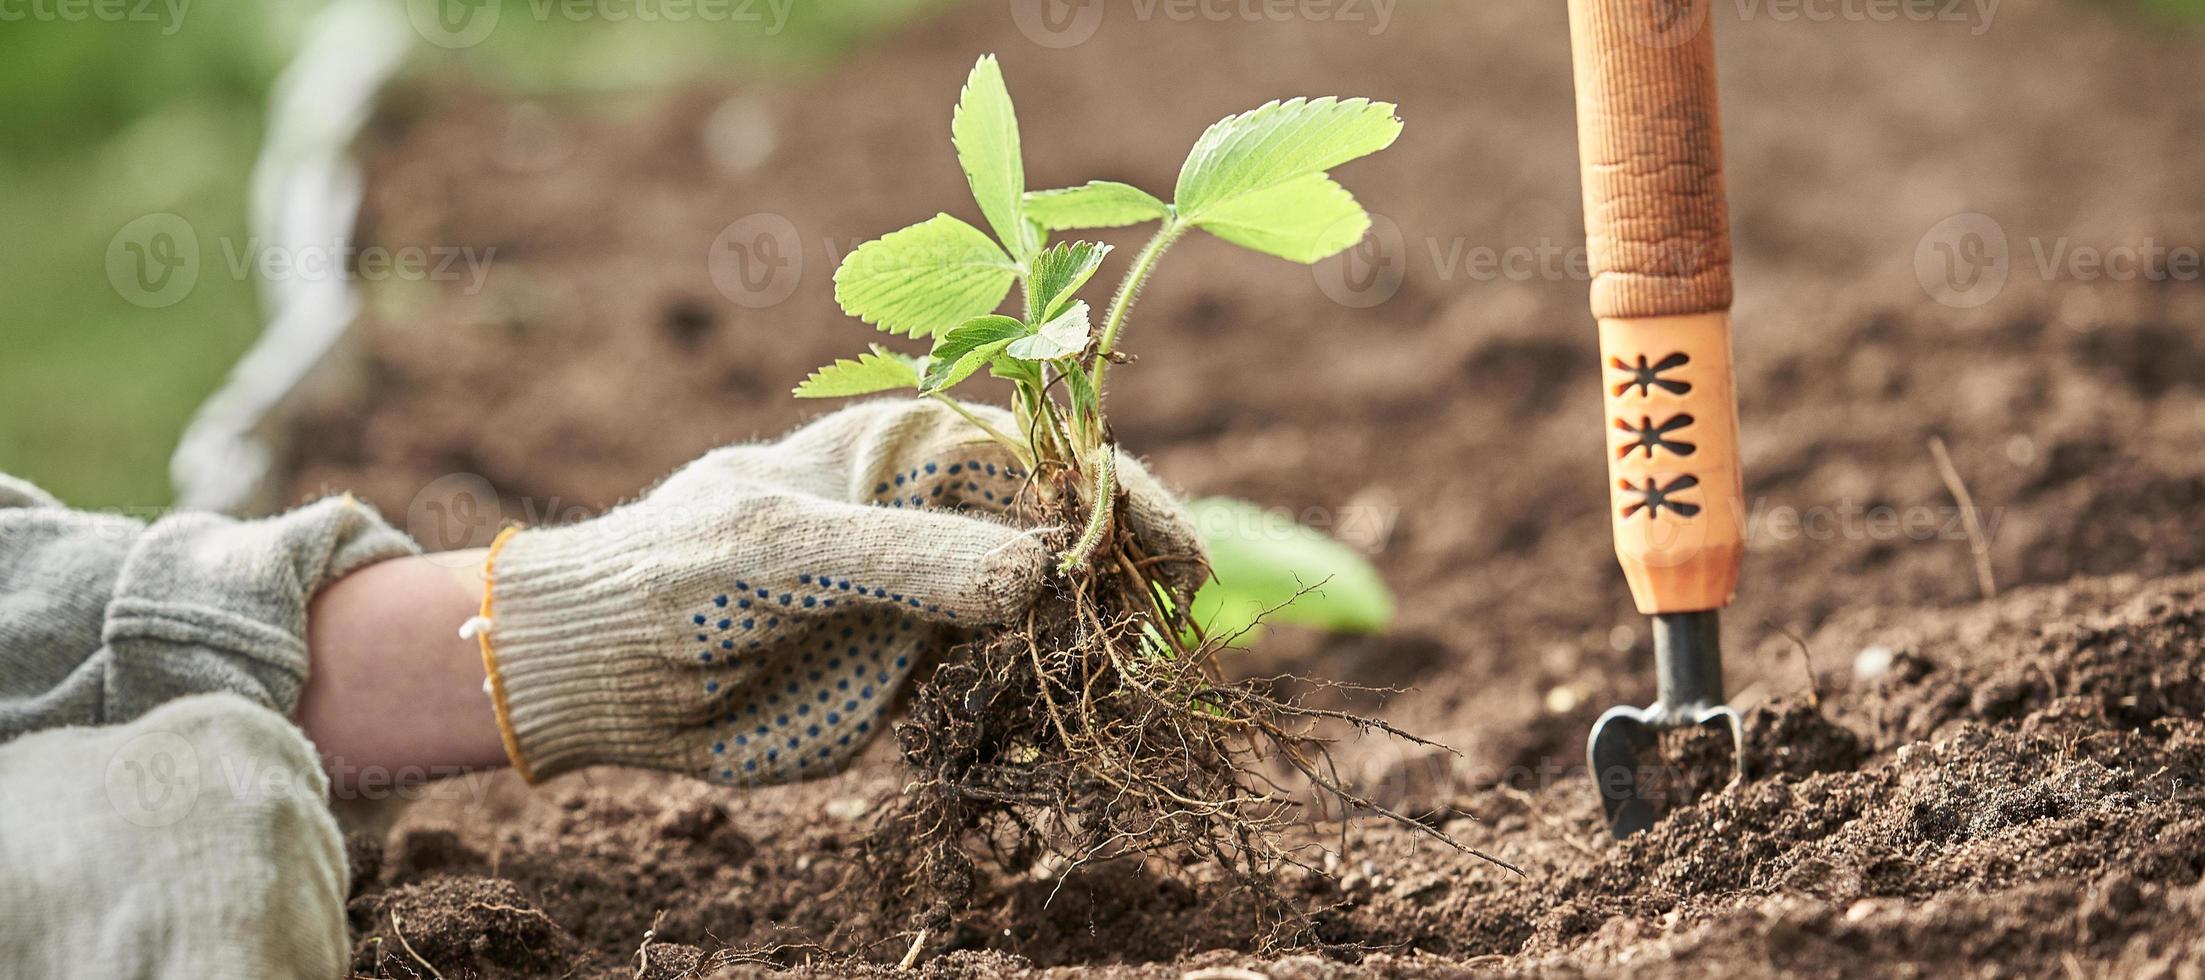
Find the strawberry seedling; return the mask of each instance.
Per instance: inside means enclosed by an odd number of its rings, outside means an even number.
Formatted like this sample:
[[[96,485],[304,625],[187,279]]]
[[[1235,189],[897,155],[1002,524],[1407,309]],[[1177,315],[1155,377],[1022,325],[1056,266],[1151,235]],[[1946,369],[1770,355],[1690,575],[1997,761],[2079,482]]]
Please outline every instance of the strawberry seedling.
[[[879,826],[883,879],[926,898],[921,929],[945,928],[972,898],[976,848],[1031,863],[1044,850],[1071,864],[1114,852],[1176,851],[1212,858],[1257,893],[1285,926],[1303,924],[1268,882],[1292,858],[1276,836],[1296,805],[1256,768],[1290,768],[1333,804],[1387,813],[1335,780],[1313,726],[1327,720],[1410,738],[1382,722],[1304,706],[1257,685],[1224,681],[1213,660],[1222,643],[1206,634],[1188,585],[1203,579],[1200,555],[1148,554],[1123,520],[1118,455],[1106,413],[1106,383],[1139,296],[1172,245],[1193,231],[1296,262],[1313,263],[1354,245],[1370,226],[1365,209],[1327,172],[1391,145],[1403,127],[1391,104],[1360,99],[1289,99],[1228,117],[1206,129],[1185,159],[1170,201],[1125,183],[1098,181],[1056,190],[1027,191],[1015,112],[997,61],[984,56],[970,73],[952,118],[953,145],[988,230],[944,213],[863,244],[843,260],[834,279],[843,310],[887,333],[931,341],[927,355],[912,357],[881,346],[817,370],[794,391],[800,397],[836,397],[905,390],[952,405],[1015,457],[1030,476],[1020,495],[1021,512],[1041,526],[1065,526],[1057,570],[1061,581],[1024,624],[959,646],[916,693],[899,741],[922,781]],[[1148,224],[1156,228],[1099,307],[1082,297],[1111,255],[1110,245],[1079,239],[1049,243],[1052,233]],[[992,425],[951,393],[984,373],[1009,384],[1012,425]],[[1384,620],[1383,587],[1344,621]]]

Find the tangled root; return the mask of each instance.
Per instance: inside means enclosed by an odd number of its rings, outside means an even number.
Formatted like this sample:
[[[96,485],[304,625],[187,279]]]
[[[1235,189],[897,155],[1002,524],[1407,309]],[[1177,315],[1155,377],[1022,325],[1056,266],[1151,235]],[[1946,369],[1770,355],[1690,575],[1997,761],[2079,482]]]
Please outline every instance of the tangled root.
[[[973,906],[982,861],[1015,873],[1047,860],[1060,874],[1092,861],[1126,855],[1159,855],[1218,867],[1255,900],[1272,947],[1309,941],[1312,919],[1287,898],[1278,876],[1289,867],[1314,870],[1282,834],[1313,797],[1327,809],[1372,812],[1496,863],[1445,834],[1357,795],[1339,779],[1320,728],[1343,726],[1434,746],[1377,719],[1308,706],[1293,696],[1275,696],[1268,681],[1224,682],[1214,658],[1229,641],[1208,637],[1183,613],[1190,597],[1166,584],[1195,577],[1164,572],[1202,561],[1198,556],[1147,555],[1121,521],[1083,569],[1061,577],[1018,626],[995,630],[954,648],[914,692],[907,719],[894,729],[915,780],[875,823],[868,853],[873,880],[914,912],[913,928],[940,936]],[[1274,779],[1294,773],[1310,788],[1298,795]]]

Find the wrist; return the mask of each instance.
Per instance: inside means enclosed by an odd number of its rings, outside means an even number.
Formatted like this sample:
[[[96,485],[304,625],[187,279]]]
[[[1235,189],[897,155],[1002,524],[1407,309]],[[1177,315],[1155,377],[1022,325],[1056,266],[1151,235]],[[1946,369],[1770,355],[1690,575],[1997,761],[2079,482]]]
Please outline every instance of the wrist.
[[[636,585],[631,543],[611,528],[595,521],[558,528],[505,531],[486,555],[480,577],[484,583],[482,615],[489,625],[477,638],[508,760],[530,782],[586,765],[608,763],[668,769],[688,769],[688,750],[671,737],[679,724],[667,675],[666,624],[651,613],[651,595]]]

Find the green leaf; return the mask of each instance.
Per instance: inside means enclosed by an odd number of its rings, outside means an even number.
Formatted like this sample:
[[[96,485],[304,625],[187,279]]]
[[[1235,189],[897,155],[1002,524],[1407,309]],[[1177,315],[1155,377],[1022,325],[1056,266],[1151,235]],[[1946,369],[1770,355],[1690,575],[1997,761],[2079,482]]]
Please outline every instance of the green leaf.
[[[1242,195],[1257,192],[1316,173],[1387,147],[1398,137],[1403,123],[1393,115],[1396,106],[1359,98],[1343,100],[1327,97],[1273,102],[1214,124],[1198,139],[1183,167],[1176,184],[1174,205],[1182,217],[1193,222],[1210,209]]]
[[[1018,256],[1030,255],[1038,244],[1023,216],[1024,178],[1019,131],[1013,105],[998,62],[992,54],[979,58],[962,89],[952,120],[952,139],[959,159],[980,210],[1001,241]]]
[[[944,390],[964,380],[999,354],[1012,342],[1028,335],[1027,327],[1015,318],[999,315],[987,315],[973,318],[944,334],[937,342],[922,383],[922,392],[929,393]]]
[[[858,355],[856,360],[840,359],[815,371],[794,389],[794,396],[801,398],[845,397],[906,388],[917,389],[920,377],[913,364],[899,356],[887,356],[877,352]]]
[[[1074,301],[1062,314],[1044,324],[1038,331],[1013,341],[1005,348],[1004,353],[1023,360],[1049,360],[1076,354],[1085,348],[1090,334],[1089,308],[1084,301]]]
[[[1315,173],[1261,190],[1230,198],[1204,211],[1193,223],[1226,240],[1246,248],[1303,263],[1314,263],[1348,248],[1360,241],[1370,226],[1369,216],[1351,194],[1325,174]]]
[[[1030,386],[1038,390],[1043,384],[1040,367],[1037,362],[1023,361],[1003,356],[994,356],[988,362],[989,373],[996,378]]]
[[[928,337],[995,309],[1008,293],[1020,270],[985,233],[945,213],[863,244],[844,258],[834,277],[836,299],[846,313],[890,333]]]
[[[1190,612],[1214,635],[1228,635],[1254,625],[1261,615],[1264,622],[1291,623],[1342,632],[1376,632],[1388,626],[1394,610],[1393,597],[1376,571],[1353,550],[1282,515],[1243,501],[1221,498],[1188,500],[1187,508],[1208,550],[1215,576],[1198,591]]]
[[[1027,290],[1034,306],[1035,318],[1040,321],[1052,319],[1062,312],[1077,291],[1091,279],[1111,250],[1111,246],[1087,241],[1077,241],[1055,245],[1042,251],[1031,262]]]
[[[1091,415],[1099,411],[1100,402],[1088,372],[1077,361],[1066,365],[1063,375],[1072,404],[1076,410]]]
[[[868,344],[870,352],[877,356],[905,364],[917,375],[922,375],[930,357],[926,355],[911,355],[888,348],[878,343]]]
[[[1164,217],[1171,210],[1163,201],[1131,185],[1110,181],[1092,181],[1082,186],[1033,192],[1024,195],[1027,216],[1047,230],[1082,228],[1111,228],[1135,224]]]

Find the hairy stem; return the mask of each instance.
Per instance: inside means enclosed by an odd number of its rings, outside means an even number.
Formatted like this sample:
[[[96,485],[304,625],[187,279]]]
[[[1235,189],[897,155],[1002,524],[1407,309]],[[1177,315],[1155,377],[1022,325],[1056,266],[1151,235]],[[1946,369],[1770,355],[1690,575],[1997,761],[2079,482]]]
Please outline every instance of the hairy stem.
[[[1102,542],[1109,527],[1115,490],[1115,451],[1106,446],[1088,464],[1094,478],[1089,495],[1090,514],[1080,537],[1067,552],[1059,556],[1059,573],[1068,575],[1084,567]]]
[[[1186,228],[1175,215],[1167,217],[1154,236],[1144,246],[1114,296],[1097,349],[1097,356],[1092,374],[1093,386],[1098,395],[1103,392],[1106,370],[1127,316],[1140,290],[1153,272],[1156,262]]]

